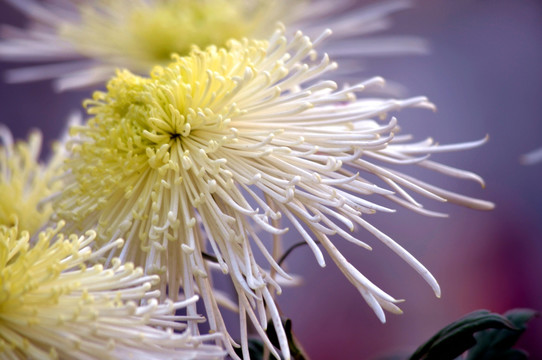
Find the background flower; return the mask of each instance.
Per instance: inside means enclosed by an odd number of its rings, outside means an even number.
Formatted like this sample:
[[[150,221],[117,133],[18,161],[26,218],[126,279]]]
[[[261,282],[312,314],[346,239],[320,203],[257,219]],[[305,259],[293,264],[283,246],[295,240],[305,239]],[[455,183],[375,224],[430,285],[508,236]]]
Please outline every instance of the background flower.
[[[28,141],[14,141],[9,129],[0,124],[0,196],[2,200],[0,204],[0,225],[11,226],[18,224],[22,228],[33,233],[48,222],[52,212],[52,205],[41,202],[60,189],[56,178],[62,174],[63,155],[64,151],[59,143],[55,144],[53,153],[47,162],[40,161],[42,134],[38,131],[33,131],[29,136]]]
[[[374,224],[386,229],[394,238],[402,238],[419,260],[428,266],[439,280],[443,291],[442,299],[434,298],[424,282],[405,265],[380,246],[375,246],[372,253],[356,251],[347,246],[352,262],[379,283],[385,282],[397,297],[418,300],[402,303],[403,315],[390,317],[384,326],[365,305],[361,307],[357,291],[347,282],[337,281],[340,272],[330,267],[322,271],[309,255],[308,248],[297,248],[289,258],[289,271],[305,276],[305,286],[286,290],[279,299],[282,311],[293,317],[294,331],[314,360],[341,357],[373,358],[383,354],[411,352],[438,329],[472,310],[485,308],[502,313],[512,307],[542,308],[542,289],[539,285],[542,227],[542,194],[540,190],[541,166],[524,167],[518,163],[518,156],[540,146],[542,104],[540,103],[542,50],[539,45],[542,34],[542,11],[537,0],[518,2],[496,0],[491,2],[434,0],[420,2],[419,6],[394,16],[395,27],[387,34],[406,33],[420,35],[432,43],[433,53],[425,57],[369,60],[370,71],[405,84],[411,94],[429,94],[438,107],[437,113],[411,110],[400,113],[404,131],[421,137],[433,135],[446,144],[473,136],[480,139],[489,132],[490,141],[484,146],[469,152],[472,156],[463,153],[442,155],[446,162],[477,170],[487,181],[483,195],[498,205],[492,212],[476,212],[457,207],[434,205],[450,214],[449,220],[426,219],[408,211],[372,216]],[[0,87],[3,121],[13,130],[15,138],[26,138],[31,127],[43,128],[46,145],[56,138],[68,113],[80,103],[80,95],[68,93],[53,96],[47,83],[8,85],[1,83]],[[535,318],[521,342],[535,358],[542,358],[540,339],[542,335],[542,322]],[[454,181],[450,183],[437,175],[427,175],[431,179],[458,191],[480,192],[479,185]],[[0,22],[22,25],[25,19],[4,3],[0,3]],[[239,316],[225,312],[225,321],[234,324]],[[5,63],[0,65],[5,69],[14,67]],[[311,300],[300,303],[299,298]]]
[[[145,74],[155,65],[168,63],[172,52],[186,56],[193,44],[203,48],[209,45],[223,46],[229,38],[267,38],[278,21],[283,22],[295,29],[301,29],[314,38],[330,26],[336,33],[328,44],[335,57],[349,59],[357,67],[347,72],[359,72],[359,57],[371,55],[387,55],[399,53],[417,53],[425,51],[425,43],[417,38],[398,36],[364,39],[365,35],[385,29],[391,24],[388,16],[392,13],[409,7],[411,2],[407,0],[397,0],[377,2],[366,8],[360,7],[358,1],[346,0],[331,2],[323,0],[272,1],[254,0],[154,0],[148,1],[114,0],[99,0],[84,2],[69,0],[54,1],[14,0],[8,2],[28,17],[29,24],[26,30],[3,26],[3,39],[0,43],[0,58],[15,61],[53,62],[57,63],[19,69],[8,72],[8,79],[15,82],[53,78],[57,90],[99,84],[113,75],[115,68],[121,67]]]
[[[85,263],[108,248],[101,249],[93,254],[88,246],[94,239],[96,233],[88,232],[83,236],[72,235],[67,239],[60,233],[63,224],[58,224],[57,229],[50,228],[36,235],[35,243],[31,245],[28,231],[19,232],[17,227],[0,226],[0,357],[14,359],[38,358],[111,359],[160,359],[169,358],[218,359],[224,356],[221,348],[200,343],[206,340],[218,339],[219,335],[203,337],[199,336],[192,337],[188,331],[173,334],[173,330],[184,331],[186,317],[175,315],[175,311],[197,301],[197,297],[181,302],[158,305],[156,297],[160,294],[150,289],[159,279],[155,276],[144,276],[142,270],[129,263],[123,264],[116,258],[111,268],[105,269],[99,264],[88,268]],[[116,245],[122,245],[122,239]]]

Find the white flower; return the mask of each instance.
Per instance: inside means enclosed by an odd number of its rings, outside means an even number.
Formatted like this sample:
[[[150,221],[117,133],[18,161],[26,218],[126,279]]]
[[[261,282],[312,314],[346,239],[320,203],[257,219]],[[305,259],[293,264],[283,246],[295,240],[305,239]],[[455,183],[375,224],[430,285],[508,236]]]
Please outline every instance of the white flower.
[[[397,119],[387,113],[407,107],[433,108],[424,97],[401,100],[356,97],[366,89],[382,85],[382,78],[374,78],[339,90],[333,81],[322,80],[322,76],[338,66],[326,56],[319,57],[310,39],[299,33],[290,41],[280,27],[268,41],[245,40],[229,42],[226,48],[194,49],[188,56],[178,57],[168,67],[155,67],[147,79],[122,70],[107,85],[107,92],[97,92],[85,103],[91,117],[86,125],[74,127],[64,189],[55,202],[56,213],[74,226],[98,229],[100,243],[107,243],[119,237],[126,239],[119,258],[143,266],[146,273],[162,273],[162,289],[168,284],[172,298],[180,286],[188,298],[199,292],[203,300],[211,329],[227,333],[211,287],[208,254],[215,256],[220,270],[230,275],[238,295],[243,351],[247,352],[247,316],[269,346],[264,330],[270,316],[277,332],[283,356],[289,359],[289,351],[273,294],[281,291],[271,273],[289,277],[277,263],[276,251],[270,250],[288,230],[278,223],[281,218],[308,243],[319,265],[325,266],[324,254],[318,246],[318,241],[329,257],[359,291],[381,320],[385,319],[384,310],[400,312],[395,300],[365,277],[338,251],[330,237],[334,235],[369,249],[369,245],[352,236],[356,226],[361,226],[383,242],[422,275],[439,296],[439,286],[429,271],[402,247],[366,220],[368,214],[395,211],[379,201],[388,199],[422,214],[443,216],[425,209],[414,197],[413,193],[439,201],[449,201],[479,209],[491,209],[493,204],[451,192],[404,174],[398,169],[419,166],[454,177],[483,182],[477,175],[428,160],[433,153],[471,149],[486,141],[449,145],[436,145],[431,139],[411,144],[407,135],[397,135]],[[269,264],[257,264],[254,251],[261,252]],[[188,306],[188,315],[196,313],[195,307]]]
[[[19,232],[16,226],[10,227],[0,226],[0,358],[5,359],[175,359],[221,359],[225,355],[219,347],[201,343],[207,340],[217,340],[219,334],[204,336],[191,336],[184,323],[187,319],[201,321],[192,317],[176,316],[175,311],[197,301],[197,296],[182,302],[158,304],[156,298],[160,293],[151,290],[151,286],[158,281],[158,277],[145,275],[142,270],[129,263],[122,265],[119,259],[112,260],[112,267],[104,269],[102,265],[86,266],[86,262],[115,246],[123,245],[121,239],[93,254],[88,246],[94,239],[95,233],[91,231],[80,237],[73,235],[66,239],[60,232],[63,226],[61,222],[56,228],[50,228],[36,235],[34,245],[30,246],[30,234],[26,231]]]
[[[272,1],[262,0],[92,0],[83,2],[72,0],[6,0],[29,18],[30,23],[26,29],[4,26],[0,43],[0,59],[15,61],[59,62],[55,64],[40,65],[11,70],[8,74],[8,80],[15,82],[54,78],[57,90],[86,86],[102,82],[109,78],[117,67],[127,68],[134,72],[146,74],[155,65],[169,63],[172,53],[186,56],[193,44],[203,48],[209,45],[223,46],[229,38],[267,38],[278,20],[308,33],[315,36],[330,26],[336,33],[328,48],[336,58],[354,58],[359,66],[359,57],[365,55],[421,52],[425,50],[425,44],[419,39],[410,37],[364,38],[368,33],[383,30],[389,26],[388,14],[410,6],[410,0],[383,1],[365,8],[352,0],[331,1],[323,0],[276,0]],[[358,66],[350,71],[360,71]]]

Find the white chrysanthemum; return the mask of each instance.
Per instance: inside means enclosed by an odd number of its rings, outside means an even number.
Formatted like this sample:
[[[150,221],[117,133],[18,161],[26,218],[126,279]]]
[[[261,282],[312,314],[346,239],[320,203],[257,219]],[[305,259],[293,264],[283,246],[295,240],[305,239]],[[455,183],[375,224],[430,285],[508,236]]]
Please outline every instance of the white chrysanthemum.
[[[3,26],[0,44],[0,56],[3,60],[49,62],[63,62],[13,70],[8,73],[8,80],[15,82],[53,78],[57,79],[55,86],[59,90],[90,85],[104,81],[114,74],[114,70],[119,67],[127,68],[134,72],[147,73],[154,65],[169,63],[172,53],[187,55],[193,44],[203,48],[209,45],[223,46],[229,38],[240,39],[244,37],[267,37],[278,21],[300,28],[310,35],[317,35],[328,27],[333,28],[336,34],[328,49],[337,57],[354,58],[359,62],[359,56],[381,54],[424,52],[425,44],[417,38],[405,37],[395,37],[366,39],[362,36],[389,27],[388,14],[410,6],[410,0],[385,1],[368,7],[362,7],[354,0],[329,1],[325,0],[271,0],[94,0],[82,2],[73,0],[48,0],[41,2],[34,0],[6,0],[29,18],[30,23],[26,29]]]
[[[0,359],[165,359],[219,359],[224,357],[223,350],[213,345],[202,344],[202,341],[218,339],[218,335],[191,336],[183,321],[195,318],[175,315],[175,311],[197,301],[197,296],[181,302],[158,304],[156,298],[160,293],[151,290],[151,286],[159,280],[157,276],[144,275],[142,270],[129,263],[122,265],[119,259],[112,260],[112,268],[104,269],[102,265],[87,267],[85,262],[107,250],[107,247],[93,254],[88,245],[94,240],[95,233],[91,231],[80,237],[75,235],[65,238],[60,232],[62,223],[55,228],[50,228],[37,234],[34,245],[30,247],[30,237],[27,231],[18,232],[17,227],[0,226]],[[109,247],[122,245],[122,240],[110,243]]]
[[[408,144],[408,136],[397,136],[397,120],[386,113],[408,107],[433,107],[423,96],[404,100],[384,99],[356,99],[356,94],[367,88],[381,85],[384,80],[376,78],[338,90],[335,82],[318,79],[337,66],[325,55],[319,58],[310,39],[299,33],[290,42],[279,28],[268,41],[230,41],[225,49],[193,50],[187,57],[179,57],[167,67],[155,67],[147,79],[122,70],[107,85],[108,92],[97,92],[86,104],[91,118],[86,125],[73,128],[74,138],[70,144],[72,155],[67,161],[66,184],[55,205],[58,215],[83,228],[98,228],[102,244],[122,236],[126,241],[119,256],[144,267],[147,273],[161,273],[174,298],[178,287],[182,287],[186,296],[201,293],[212,330],[226,332],[210,283],[208,254],[213,255],[222,271],[230,275],[238,294],[242,340],[246,353],[246,317],[250,318],[266,342],[264,330],[270,315],[279,336],[284,357],[289,358],[288,348],[273,296],[273,289],[281,293],[270,272],[288,278],[270,249],[276,241],[262,237],[268,232],[275,240],[289,230],[278,225],[280,217],[285,218],[310,247],[320,265],[325,266],[324,254],[317,245],[317,241],[384,322],[384,310],[399,312],[394,298],[382,291],[351,265],[330,240],[332,234],[370,249],[368,245],[353,236],[354,228],[359,225],[381,240],[422,275],[439,296],[439,286],[427,269],[402,247],[366,221],[366,214],[395,211],[379,203],[383,198],[428,215],[442,215],[425,209],[410,193],[414,193],[439,201],[449,201],[480,209],[491,209],[493,204],[444,190],[402,173],[398,168],[417,166],[430,169],[450,176],[483,182],[477,175],[430,161],[427,156],[435,153],[468,149],[478,146],[485,141],[444,146],[434,144],[432,140]],[[268,265],[255,263],[255,249],[267,258]],[[187,313],[192,314],[197,310],[189,305]]]
[[[21,141],[14,143],[11,133],[6,127],[0,124],[0,225],[13,226],[16,222],[21,227],[33,233],[47,222],[52,212],[51,204],[40,204],[46,197],[59,190],[59,183],[54,181],[55,176],[60,175],[64,152],[60,144],[55,144],[52,155],[47,163],[41,163],[39,158],[41,149],[42,135],[37,131],[32,132],[27,142]]]

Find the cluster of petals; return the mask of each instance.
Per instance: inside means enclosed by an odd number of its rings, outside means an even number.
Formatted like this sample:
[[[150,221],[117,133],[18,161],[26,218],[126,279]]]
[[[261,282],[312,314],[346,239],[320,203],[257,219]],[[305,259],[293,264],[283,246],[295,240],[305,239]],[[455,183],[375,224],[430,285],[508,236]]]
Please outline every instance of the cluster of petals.
[[[413,267],[429,283],[438,297],[441,290],[430,272],[405,249],[366,220],[366,216],[378,212],[394,212],[391,204],[395,203],[428,216],[446,216],[425,208],[412,194],[443,202],[447,201],[482,210],[492,209],[492,203],[442,189],[402,172],[401,168],[421,167],[453,177],[483,182],[476,174],[434,162],[428,158],[435,153],[472,149],[487,140],[440,146],[431,139],[412,143],[409,136],[399,134],[397,119],[388,113],[409,107],[434,108],[425,97],[398,99],[359,97],[364,90],[384,85],[379,77],[341,88],[325,77],[338,66],[325,54],[320,56],[315,48],[330,34],[325,32],[313,41],[299,31],[291,38],[280,25],[268,40],[230,40],[225,47],[194,48],[187,56],[176,56],[170,65],[153,67],[149,77],[142,77],[125,70],[121,71],[108,83],[106,92],[97,92],[85,104],[90,118],[86,124],[73,127],[63,189],[55,200],[56,216],[66,220],[70,228],[98,229],[98,244],[108,246],[120,236],[127,241],[120,251],[109,254],[143,267],[146,274],[160,274],[162,292],[175,300],[181,287],[186,298],[198,294],[202,297],[210,328],[227,335],[226,348],[233,357],[236,343],[228,334],[219,307],[222,302],[213,289],[210,270],[217,268],[231,277],[237,293],[243,355],[248,356],[247,319],[251,320],[256,330],[278,358],[265,333],[268,320],[275,326],[283,356],[289,358],[288,344],[274,296],[282,291],[275,275],[291,279],[278,262],[275,249],[281,243],[278,239],[292,228],[310,247],[319,265],[326,266],[324,251],[357,289],[381,320],[385,320],[384,309],[398,314],[397,300],[379,288],[356,269],[334,245],[340,238],[368,249],[372,247],[357,238],[356,226],[365,229]],[[196,315],[196,305],[187,305],[187,314]],[[197,334],[196,324],[189,321],[189,328]],[[266,259],[265,263],[257,263],[258,255]]]
[[[57,90],[63,90],[97,85],[109,79],[118,67],[145,74],[155,65],[169,63],[171,53],[187,55],[193,45],[203,48],[209,45],[223,46],[229,38],[267,38],[277,22],[283,22],[291,29],[299,29],[311,36],[316,36],[328,27],[335,30],[334,40],[325,45],[327,51],[334,53],[336,58],[343,58],[356,65],[349,72],[358,72],[361,59],[367,56],[418,53],[426,52],[426,45],[421,39],[407,36],[390,36],[370,37],[366,35],[387,29],[390,24],[389,15],[411,6],[411,0],[389,0],[363,6],[356,0],[329,1],[325,0],[275,0],[271,1],[257,0],[93,0],[84,2],[71,0],[5,0],[26,16],[29,22],[25,28],[3,25],[0,35],[0,58],[4,60],[47,63],[10,70],[7,75],[10,82],[21,82],[45,79],[55,79],[54,85]]]
[[[39,131],[33,131],[27,141],[20,141],[14,142],[11,132],[4,126],[0,124],[0,192],[2,199],[0,203],[0,225],[12,226],[16,223],[22,228],[32,233],[36,231],[47,222],[52,212],[51,204],[42,203],[48,196],[59,190],[59,183],[55,181],[56,176],[61,175],[64,152],[59,143],[54,145],[52,154],[47,162],[40,162],[42,136]]]
[[[215,340],[220,335],[193,336],[185,329],[187,317],[175,315],[176,311],[198,301],[196,297],[177,302],[158,303],[159,292],[150,289],[159,279],[155,276],[144,275],[141,269],[115,259],[107,269],[100,265],[86,266],[88,262],[108,251],[108,246],[93,253],[89,247],[96,235],[92,230],[81,236],[73,235],[66,237],[61,232],[63,225],[61,221],[55,228],[48,228],[34,235],[32,239],[27,231],[19,231],[17,225],[10,227],[0,225],[0,358],[11,359],[43,358],[110,359],[154,359],[175,358],[198,359],[222,359],[224,354],[220,347],[201,343],[208,340]],[[122,246],[122,240],[118,240],[110,246]]]

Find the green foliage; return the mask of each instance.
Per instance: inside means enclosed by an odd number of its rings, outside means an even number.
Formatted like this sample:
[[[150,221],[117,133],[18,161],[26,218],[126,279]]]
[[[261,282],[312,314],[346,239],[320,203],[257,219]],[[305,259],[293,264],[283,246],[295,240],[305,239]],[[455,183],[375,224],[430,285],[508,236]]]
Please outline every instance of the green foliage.
[[[307,359],[306,355],[296,339],[292,331],[292,323],[290,319],[283,319],[283,325],[286,335],[292,360],[303,360]],[[262,360],[264,352],[264,345],[262,341],[258,339],[250,339],[248,343],[249,347],[249,352],[251,360]],[[276,348],[280,348],[278,338],[272,322],[270,321],[268,324],[266,333],[270,341]],[[242,357],[241,349],[235,349],[238,356]],[[269,355],[271,359],[275,359],[273,355]]]
[[[524,351],[512,348],[526,328],[526,324],[536,315],[535,311],[527,309],[516,309],[507,312],[504,316],[484,310],[480,310],[473,312],[445,327],[419,348],[415,352],[409,359],[414,360],[451,360],[468,351],[466,360],[517,360],[528,359]]]
[[[520,349],[512,348],[527,328],[527,323],[538,314],[532,309],[513,309],[503,315],[492,313],[486,310],[479,310],[469,314],[443,328],[428,341],[417,349],[414,354],[410,356],[409,360],[453,360],[466,352],[465,360],[523,360],[528,359],[527,353]],[[292,321],[286,318],[283,322],[292,360],[305,360],[307,357],[292,332]],[[249,339],[249,351],[251,360],[264,360],[264,343],[258,339]],[[280,348],[276,332],[271,321],[267,328],[267,335],[270,341],[276,348]],[[386,359],[400,360],[404,358],[399,356],[394,356]],[[241,349],[236,349],[237,354],[242,357]],[[272,354],[269,358],[276,360]]]
[[[515,330],[501,329],[491,329],[483,331],[476,335],[477,344],[469,350],[467,360],[506,360],[527,359],[528,357],[525,351],[512,348],[523,333],[527,327],[527,323],[538,314],[530,309],[515,309],[503,314],[514,326]]]
[[[249,355],[251,360],[263,360],[264,356],[264,345],[262,341],[258,339],[249,339],[248,342],[249,351]],[[243,357],[241,348],[236,348],[235,351],[238,356],[242,358]],[[270,359],[275,359],[274,355],[270,355]]]

